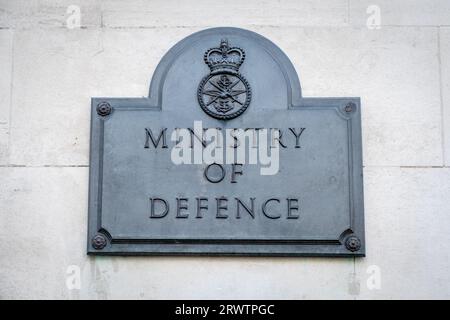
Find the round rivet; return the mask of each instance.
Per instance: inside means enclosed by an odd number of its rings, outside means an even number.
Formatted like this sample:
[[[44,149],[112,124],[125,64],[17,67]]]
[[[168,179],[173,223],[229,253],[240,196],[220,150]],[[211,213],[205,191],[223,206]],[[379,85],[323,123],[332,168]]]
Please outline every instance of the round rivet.
[[[105,236],[101,234],[96,234],[92,239],[92,245],[94,249],[99,250],[103,249],[106,245],[107,244],[107,240]]]
[[[102,116],[106,116],[110,114],[112,112],[112,108],[110,104],[107,102],[102,102],[97,105],[97,111],[98,115]]]
[[[361,246],[361,242],[359,238],[353,235],[351,235],[346,239],[345,244],[346,248],[350,251],[354,252],[360,250]]]
[[[356,111],[356,104],[352,102],[349,102],[345,107],[345,112],[349,113],[354,111],[355,109]]]

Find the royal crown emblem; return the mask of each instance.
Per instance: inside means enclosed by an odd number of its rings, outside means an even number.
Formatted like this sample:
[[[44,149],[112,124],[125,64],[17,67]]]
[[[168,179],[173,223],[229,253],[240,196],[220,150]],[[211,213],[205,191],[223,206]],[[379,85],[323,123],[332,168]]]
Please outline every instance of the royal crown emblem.
[[[204,60],[211,70],[210,74],[204,77],[200,83],[198,89],[198,100],[201,107],[207,114],[217,119],[226,120],[234,118],[240,115],[246,110],[250,103],[251,99],[251,91],[249,83],[239,72],[239,68],[245,60],[245,53],[243,49],[236,47],[230,47],[227,39],[221,39],[220,47],[207,50],[204,55]]]

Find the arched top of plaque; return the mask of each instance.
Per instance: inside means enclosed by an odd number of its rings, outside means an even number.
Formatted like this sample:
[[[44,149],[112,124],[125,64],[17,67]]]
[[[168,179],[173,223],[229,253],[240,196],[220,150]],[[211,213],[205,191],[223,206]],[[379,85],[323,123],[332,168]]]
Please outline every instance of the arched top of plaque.
[[[225,120],[235,118],[241,114],[248,108],[254,107],[259,110],[268,109],[284,109],[301,104],[301,88],[298,76],[293,65],[281,49],[268,39],[254,32],[238,28],[226,27],[221,27],[203,30],[189,36],[180,41],[167,52],[161,60],[152,77],[149,93],[150,104],[156,106],[169,109],[185,106],[187,101],[196,100],[207,114],[215,118]]]

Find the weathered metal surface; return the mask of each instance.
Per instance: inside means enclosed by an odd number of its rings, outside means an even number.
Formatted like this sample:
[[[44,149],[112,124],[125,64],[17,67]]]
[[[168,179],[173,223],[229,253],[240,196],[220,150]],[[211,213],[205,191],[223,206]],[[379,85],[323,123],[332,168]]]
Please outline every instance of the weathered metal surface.
[[[323,256],[361,256],[365,254],[364,235],[360,98],[303,98],[295,69],[284,53],[270,41],[252,32],[234,28],[213,28],[196,33],[179,42],[163,57],[152,79],[148,98],[92,98],[92,111],[88,253],[130,255],[153,254],[284,255]],[[176,164],[170,159],[176,142],[171,140],[171,134],[178,128],[193,128],[195,121],[202,121],[203,128],[219,128],[223,130],[237,128],[276,128],[280,130],[279,149],[279,171],[273,175],[261,175],[259,166],[250,164],[236,165]]]

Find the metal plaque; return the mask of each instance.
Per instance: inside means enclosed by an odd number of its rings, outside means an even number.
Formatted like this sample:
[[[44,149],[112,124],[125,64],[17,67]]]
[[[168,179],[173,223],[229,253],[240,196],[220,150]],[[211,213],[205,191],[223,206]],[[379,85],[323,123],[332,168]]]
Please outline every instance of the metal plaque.
[[[154,73],[150,86],[149,96],[144,98],[92,98],[88,247],[88,254],[119,255],[229,255],[294,256],[365,256],[360,98],[303,98],[297,72],[287,56],[271,41],[253,32],[235,28],[214,28],[198,32],[180,41],[163,57]]]

